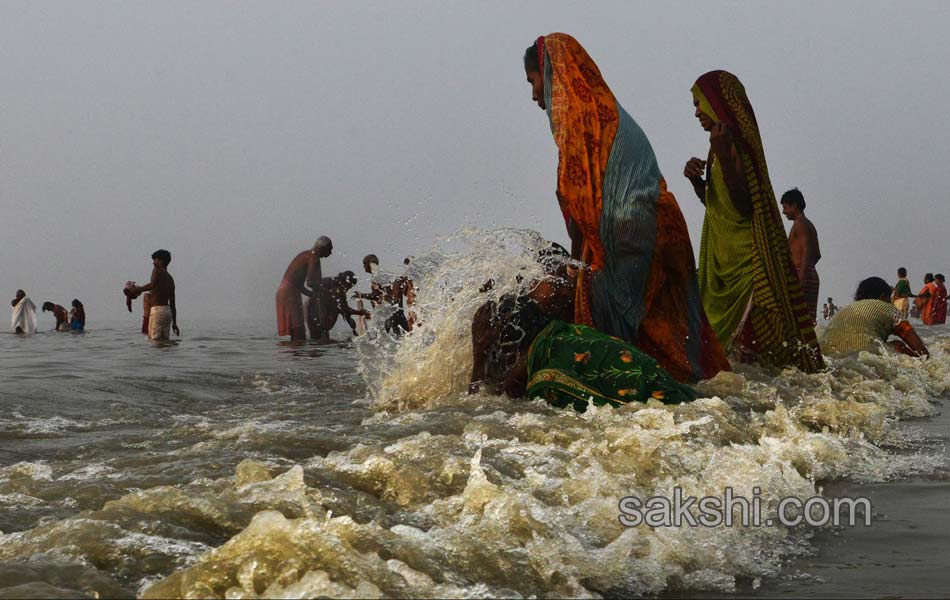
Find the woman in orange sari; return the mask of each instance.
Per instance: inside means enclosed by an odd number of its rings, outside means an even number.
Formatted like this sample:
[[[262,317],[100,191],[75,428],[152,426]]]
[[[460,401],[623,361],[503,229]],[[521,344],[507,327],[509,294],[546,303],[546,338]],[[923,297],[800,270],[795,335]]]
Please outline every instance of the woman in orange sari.
[[[926,273],[924,279],[924,286],[917,295],[914,302],[920,314],[920,318],[923,324],[928,325],[932,325],[935,323],[934,318],[934,307],[937,288],[934,275],[931,273]]]
[[[939,273],[935,275],[933,297],[932,303],[933,305],[931,313],[932,324],[945,324],[947,315],[947,290],[945,284],[945,279],[944,275]]]
[[[535,101],[547,113],[558,152],[557,195],[572,244],[572,256],[586,264],[577,277],[574,320],[630,342],[654,358],[680,382],[690,382],[708,378],[731,366],[707,321],[700,300],[693,253],[684,218],[659,169],[654,153],[644,132],[617,101],[592,59],[575,39],[561,32],[539,38],[526,52],[524,63]]]

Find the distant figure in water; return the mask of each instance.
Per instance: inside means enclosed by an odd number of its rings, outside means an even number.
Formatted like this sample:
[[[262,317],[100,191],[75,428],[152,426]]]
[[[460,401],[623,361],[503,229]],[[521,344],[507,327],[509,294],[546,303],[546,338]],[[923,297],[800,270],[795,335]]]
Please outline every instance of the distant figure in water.
[[[915,297],[914,305],[923,324],[928,325],[933,325],[933,315],[934,299],[936,290],[935,279],[933,273],[927,273],[924,277],[924,285]]]
[[[42,312],[51,311],[56,320],[55,331],[64,332],[69,331],[69,315],[67,310],[63,306],[47,301],[42,306]]]
[[[150,310],[148,326],[148,335],[150,340],[169,340],[171,331],[180,337],[180,331],[177,324],[177,308],[175,298],[175,281],[167,270],[171,260],[171,255],[169,251],[161,249],[152,254],[153,268],[149,283],[143,286],[134,286],[130,291],[134,298],[144,292],[150,292]]]
[[[86,317],[83,304],[77,299],[73,299],[71,303],[72,307],[69,314],[70,320],[70,330],[74,332],[83,332],[86,324]]]
[[[149,332],[149,323],[150,311],[152,306],[150,293],[142,293],[143,303],[143,316],[141,332],[142,334],[147,336]]]
[[[384,284],[377,280],[379,273],[379,258],[374,254],[369,254],[364,257],[363,262],[364,271],[372,276],[370,293],[354,292],[353,298],[370,300],[372,308],[382,304],[388,304],[396,308],[395,312],[384,321],[384,330],[393,335],[399,336],[412,330],[414,322],[414,315],[410,308],[415,302],[414,284],[407,274],[399,276],[389,284]],[[407,269],[411,259],[407,257],[403,262]],[[407,317],[406,309],[410,310]]]
[[[356,328],[356,323],[353,318],[354,315],[368,317],[369,311],[354,309],[349,306],[347,300],[347,294],[357,282],[355,275],[352,271],[345,271],[332,278],[323,278],[319,291],[319,304],[322,308],[322,321],[318,322],[315,310],[316,303],[308,303],[308,324],[312,322],[311,331],[315,328],[329,334],[339,317],[343,317],[350,327],[354,336],[357,335]]]
[[[888,343],[888,338],[892,335],[898,336],[902,340],[890,342],[889,346],[898,352],[916,357],[929,356],[929,352],[919,336],[907,320],[901,318],[899,310],[890,302],[892,289],[889,283],[878,277],[872,277],[861,281],[855,294],[855,302],[841,309],[830,322],[820,342],[822,351],[829,355],[841,355],[865,351],[878,354],[882,343]]]
[[[143,299],[143,316],[141,329],[141,333],[147,336],[149,333],[149,322],[151,305],[151,295],[147,292],[141,292],[134,281],[127,281],[122,293],[126,296],[126,304],[129,312],[132,312],[132,304],[134,299],[141,295]]]
[[[33,334],[37,328],[36,307],[26,294],[24,290],[20,289],[16,293],[15,297],[10,304],[13,308],[11,326],[13,333],[27,335]]]
[[[365,299],[370,300],[372,308],[383,302],[384,292],[383,286],[375,279],[379,271],[379,258],[374,254],[369,254],[364,257],[362,262],[364,271],[371,276],[370,293],[354,292],[353,297],[359,299]]]
[[[539,38],[526,50],[523,60],[534,103],[547,114],[558,156],[556,195],[571,243],[571,257],[584,263],[575,276],[576,300],[571,322],[587,325],[631,343],[652,356],[680,381],[699,381],[731,367],[705,316],[696,279],[695,260],[685,219],[661,172],[653,149],[644,131],[617,100],[594,61],[576,39],[564,33],[554,33]]]
[[[909,316],[910,306],[910,298],[914,296],[911,291],[910,283],[907,277],[907,269],[901,266],[898,270],[898,280],[893,289],[892,298],[893,305],[899,310],[902,319],[906,320]]]
[[[583,413],[589,404],[619,406],[632,402],[643,402],[652,398],[669,404],[694,400],[697,394],[688,386],[678,382],[652,358],[631,344],[587,326],[565,322],[574,314],[575,279],[569,275],[564,262],[544,261],[547,276],[532,283],[528,294],[503,296],[498,302],[488,302],[476,312],[472,323],[473,367],[469,392],[476,393],[483,384],[512,397],[542,398],[556,407],[571,407]]]
[[[322,276],[320,260],[332,255],[332,241],[327,236],[321,236],[316,241],[311,250],[304,251],[295,256],[287,268],[277,291],[276,298],[276,311],[279,336],[291,335],[291,341],[306,341],[305,316],[301,295],[307,296],[314,305],[313,310],[317,316],[315,326],[322,321],[321,308],[317,294],[321,285]],[[311,329],[311,338],[319,340],[328,340],[328,333],[320,329]]]
[[[839,309],[834,303],[832,298],[830,296],[826,305],[828,309],[827,312],[826,320],[833,318]]]
[[[820,280],[815,266],[821,257],[816,227],[804,214],[806,203],[802,193],[797,187],[785,192],[781,199],[782,211],[786,218],[793,222],[788,238],[790,253],[805,298],[806,308],[814,323],[819,295]]]
[[[406,272],[394,280],[390,288],[390,303],[398,308],[394,314],[385,321],[384,326],[386,331],[396,335],[412,331],[415,323],[415,314],[411,308],[415,301],[415,289],[413,281],[408,277],[408,268],[412,259],[408,257],[403,260]]]
[[[703,74],[691,88],[696,119],[710,137],[706,160],[692,157],[683,170],[705,208],[699,263],[699,285],[706,314],[721,343],[745,362],[759,362],[779,367],[794,366],[808,373],[824,369],[814,330],[814,315],[808,312],[770,180],[761,138],[754,112],[743,85],[734,74],[718,70]]]
[[[945,282],[944,275],[937,273],[934,278],[934,284],[932,306],[932,324],[946,324],[947,310],[947,290],[945,286]]]

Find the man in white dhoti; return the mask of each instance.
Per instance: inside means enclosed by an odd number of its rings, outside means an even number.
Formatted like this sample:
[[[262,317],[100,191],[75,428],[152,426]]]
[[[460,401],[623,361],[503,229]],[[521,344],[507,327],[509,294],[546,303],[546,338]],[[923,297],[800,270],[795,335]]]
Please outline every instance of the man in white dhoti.
[[[23,290],[17,290],[15,299],[10,303],[13,307],[12,320],[11,328],[14,334],[33,334],[37,328],[36,309],[35,304],[28,298]]]

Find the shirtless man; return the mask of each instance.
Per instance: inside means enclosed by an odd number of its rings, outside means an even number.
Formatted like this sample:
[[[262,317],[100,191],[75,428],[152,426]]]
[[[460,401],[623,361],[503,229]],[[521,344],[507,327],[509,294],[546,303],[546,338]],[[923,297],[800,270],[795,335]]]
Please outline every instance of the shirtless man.
[[[355,292],[353,298],[369,299],[373,307],[386,302],[397,309],[384,323],[384,329],[391,334],[397,336],[412,330],[415,316],[411,309],[407,318],[405,310],[413,305],[415,301],[415,291],[413,281],[405,274],[398,277],[389,285],[380,283],[375,279],[379,269],[379,258],[374,254],[367,254],[363,260],[364,271],[374,276],[370,293]],[[404,261],[404,265],[408,268],[412,258],[407,257]]]
[[[171,330],[180,338],[180,331],[177,325],[177,310],[175,298],[175,284],[174,280],[167,270],[171,260],[171,255],[169,251],[162,249],[152,253],[153,269],[149,283],[143,286],[133,286],[129,292],[137,297],[143,292],[150,292],[150,309],[148,329],[149,339],[156,341],[169,339]]]
[[[276,293],[276,311],[279,336],[290,335],[292,341],[302,341],[306,339],[305,316],[301,295],[306,295],[314,304],[313,311],[317,318],[312,320],[310,333],[313,339],[324,340],[328,339],[327,332],[320,327],[321,313],[319,298],[315,296],[321,285],[322,276],[320,259],[328,257],[332,254],[332,241],[327,236],[320,236],[311,250],[304,251],[295,256],[287,268]]]
[[[415,320],[415,314],[411,308],[415,301],[415,290],[413,281],[409,277],[407,272],[394,280],[391,286],[391,304],[398,307],[396,311],[384,324],[386,331],[398,336],[405,332],[412,332]],[[411,260],[408,256],[404,261],[404,266],[408,269]],[[409,311],[408,316],[405,311]]]
[[[341,316],[345,319],[352,331],[354,336],[357,335],[356,324],[353,318],[354,315],[368,317],[369,313],[365,310],[351,308],[347,301],[347,293],[358,282],[353,271],[345,271],[332,278],[324,278],[319,293],[319,304],[322,309],[322,321],[318,322],[321,330],[329,333],[336,323],[337,319]],[[308,320],[316,320],[317,316],[308,309]],[[315,302],[309,305],[315,307]]]
[[[813,324],[817,313],[820,281],[815,266],[821,257],[816,229],[810,220],[805,217],[804,210],[806,205],[803,195],[796,187],[782,194],[781,201],[782,211],[786,218],[794,222],[789,235],[789,243],[791,256],[805,297],[806,307]]]
[[[384,301],[384,296],[386,296],[386,292],[383,285],[376,281],[376,275],[379,270],[379,258],[374,254],[368,254],[363,259],[363,267],[365,272],[373,277],[371,284],[371,289],[369,293],[353,292],[353,298],[370,300],[372,308]]]
[[[43,303],[42,308],[42,312],[51,311],[56,320],[55,331],[63,332],[69,330],[68,319],[69,321],[68,313],[65,308],[60,305],[48,301]]]

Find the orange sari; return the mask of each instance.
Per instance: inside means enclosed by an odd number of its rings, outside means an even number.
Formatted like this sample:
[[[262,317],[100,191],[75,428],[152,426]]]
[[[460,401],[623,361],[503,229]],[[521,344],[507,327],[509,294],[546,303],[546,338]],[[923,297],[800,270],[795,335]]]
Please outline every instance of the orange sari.
[[[559,203],[569,230],[576,226],[581,243],[580,258],[586,265],[577,279],[574,322],[591,326],[638,346],[681,382],[702,380],[730,367],[723,350],[708,323],[700,301],[694,257],[685,221],[673,195],[668,191],[645,133],[617,102],[595,63],[575,39],[561,32],[542,37],[536,43],[545,84],[545,102],[559,156],[557,175]]]

